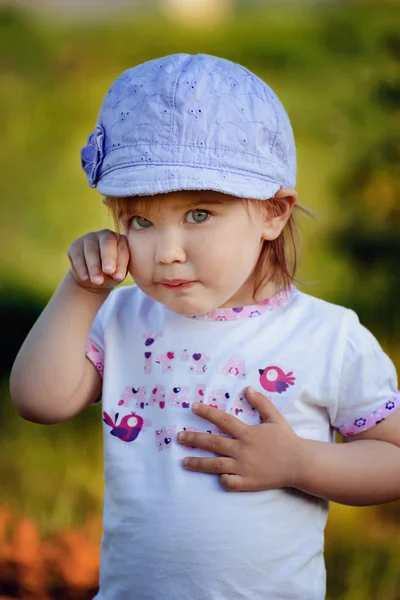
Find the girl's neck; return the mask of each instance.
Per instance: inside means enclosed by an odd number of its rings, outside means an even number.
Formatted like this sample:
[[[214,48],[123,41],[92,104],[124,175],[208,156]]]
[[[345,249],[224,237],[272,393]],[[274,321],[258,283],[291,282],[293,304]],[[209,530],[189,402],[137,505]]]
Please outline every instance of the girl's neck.
[[[191,318],[209,321],[234,321],[257,317],[266,313],[284,306],[297,294],[297,290],[293,285],[290,288],[285,290],[281,289],[274,294],[264,297],[264,299],[252,304],[240,305],[237,304],[231,307],[221,307],[204,314],[193,316]],[[273,289],[270,285],[269,289]],[[263,293],[266,293],[265,288]]]
[[[273,280],[269,281],[254,295],[255,281],[246,282],[246,286],[242,286],[229,300],[219,307],[220,309],[240,307],[261,304],[281,291],[281,287],[275,282]]]

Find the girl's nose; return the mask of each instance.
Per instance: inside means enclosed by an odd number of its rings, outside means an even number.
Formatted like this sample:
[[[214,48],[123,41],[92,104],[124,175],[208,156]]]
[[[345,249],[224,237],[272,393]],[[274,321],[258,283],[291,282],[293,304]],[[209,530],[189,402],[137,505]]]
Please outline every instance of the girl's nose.
[[[155,262],[158,264],[170,264],[174,262],[180,262],[182,263],[186,261],[186,253],[180,235],[175,230],[160,233],[157,237],[155,256]]]

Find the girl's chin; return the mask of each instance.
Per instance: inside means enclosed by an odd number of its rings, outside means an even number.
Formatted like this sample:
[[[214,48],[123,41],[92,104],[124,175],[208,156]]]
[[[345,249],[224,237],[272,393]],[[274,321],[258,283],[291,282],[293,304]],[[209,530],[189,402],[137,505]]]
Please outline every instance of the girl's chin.
[[[145,294],[161,304],[171,311],[183,316],[193,317],[205,315],[221,307],[226,307],[226,304],[230,304],[234,307],[235,305],[230,303],[225,297],[218,300],[214,297],[208,297],[201,298],[201,293],[199,294],[198,282],[192,286],[182,290],[170,288],[159,284],[153,285],[142,285],[140,281],[135,281],[136,284]]]

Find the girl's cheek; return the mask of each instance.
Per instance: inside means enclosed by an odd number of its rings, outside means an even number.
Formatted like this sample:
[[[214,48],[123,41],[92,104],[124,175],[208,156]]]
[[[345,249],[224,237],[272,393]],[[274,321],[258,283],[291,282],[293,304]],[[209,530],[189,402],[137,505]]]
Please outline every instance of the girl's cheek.
[[[143,272],[145,272],[149,269],[150,255],[149,249],[145,245],[138,243],[129,243],[130,257],[128,268],[130,273],[133,275],[139,275]]]
[[[128,236],[129,254],[130,256],[129,261],[128,268],[130,272],[131,272],[136,269],[136,266],[138,262],[137,257],[137,245],[132,243]]]
[[[134,276],[135,272],[135,262],[132,257],[132,252],[131,255],[128,265],[128,270],[131,275]]]
[[[141,263],[140,258],[136,253],[135,255],[135,250],[132,250],[130,256],[129,267],[129,271],[133,276],[138,275],[140,275],[140,265]]]

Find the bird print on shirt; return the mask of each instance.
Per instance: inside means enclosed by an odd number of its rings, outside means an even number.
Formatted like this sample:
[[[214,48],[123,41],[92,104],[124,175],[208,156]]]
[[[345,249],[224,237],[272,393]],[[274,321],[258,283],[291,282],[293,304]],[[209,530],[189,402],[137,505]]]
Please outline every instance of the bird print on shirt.
[[[263,369],[259,369],[260,379],[260,384],[266,391],[271,392],[276,392],[280,394],[288,389],[289,386],[293,386],[296,379],[292,371],[285,374],[283,370],[279,367],[275,366],[270,366]]]
[[[132,442],[137,438],[144,424],[144,419],[139,415],[133,412],[123,417],[119,425],[117,425],[118,413],[115,416],[114,421],[104,410],[103,415],[103,420],[111,429],[110,434],[126,442]]]

